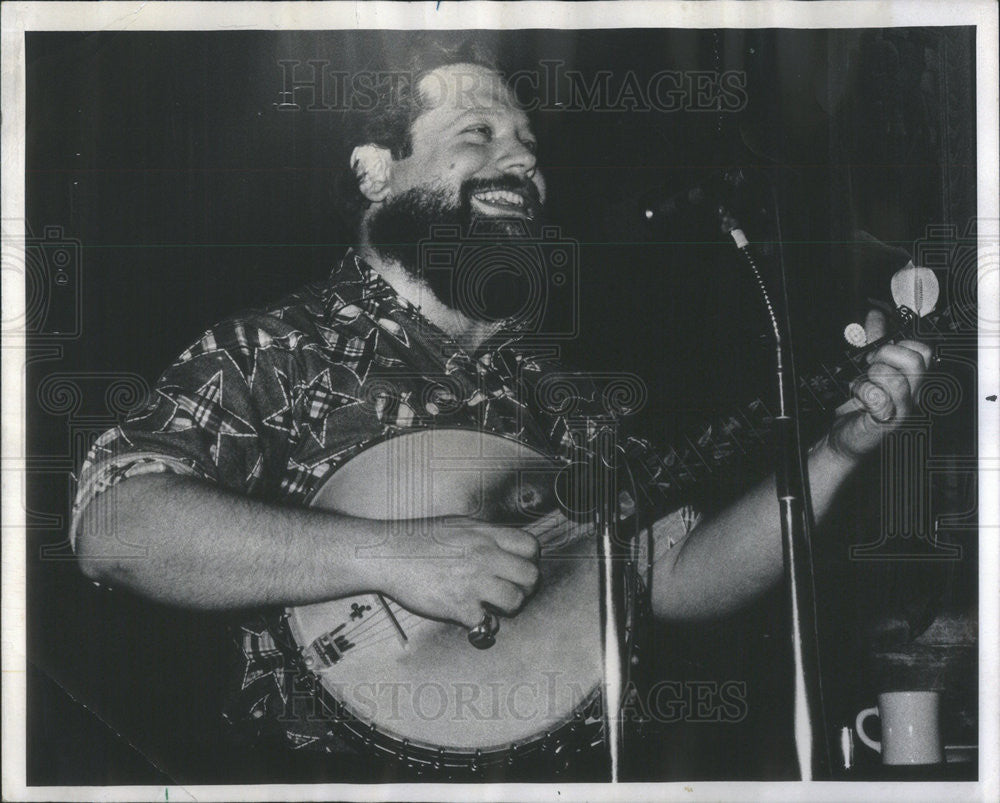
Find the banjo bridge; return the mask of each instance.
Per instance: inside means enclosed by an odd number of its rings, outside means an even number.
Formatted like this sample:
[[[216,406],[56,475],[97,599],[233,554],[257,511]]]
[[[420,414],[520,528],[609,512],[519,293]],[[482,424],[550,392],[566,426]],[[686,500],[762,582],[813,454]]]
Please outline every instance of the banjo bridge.
[[[333,666],[341,660],[346,652],[356,646],[348,637],[340,632],[344,629],[346,625],[342,624],[331,631],[316,638],[303,651],[303,655],[306,665],[312,667],[317,660],[326,668]]]

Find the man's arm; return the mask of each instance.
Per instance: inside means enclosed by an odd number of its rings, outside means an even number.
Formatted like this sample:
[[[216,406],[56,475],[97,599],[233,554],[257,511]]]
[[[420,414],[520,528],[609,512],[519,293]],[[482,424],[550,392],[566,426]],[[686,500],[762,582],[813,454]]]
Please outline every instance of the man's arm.
[[[696,526],[685,539],[666,552],[662,550],[654,568],[652,594],[654,613],[663,618],[682,622],[728,615],[755,599],[781,579],[783,560],[777,498],[772,477],[716,516]],[[867,376],[855,384],[853,401],[840,410],[829,433],[809,451],[808,466],[812,509],[818,521],[829,509],[839,488],[865,458],[913,409],[915,393],[932,358],[930,347],[912,340],[885,346],[872,355]],[[880,313],[870,313],[866,325],[870,342],[880,338],[886,324]]]
[[[761,595],[781,579],[783,560],[774,477],[758,485],[736,503],[709,520],[698,525],[686,538],[664,554],[654,567],[653,599],[654,611],[660,617],[680,622],[724,616],[735,612]],[[828,509],[838,488],[854,469],[854,464],[831,449],[825,438],[810,451],[808,462],[813,513],[819,520]]]
[[[222,610],[271,605],[299,605],[367,592],[384,592],[417,613],[474,626],[482,619],[484,602],[505,613],[515,613],[538,581],[538,545],[534,538],[517,530],[465,519],[441,520],[433,538],[422,527],[364,519],[316,510],[271,505],[223,489],[202,480],[173,474],[155,474],[126,479],[96,497],[83,511],[76,548],[82,570],[88,577],[164,603],[194,608]]]

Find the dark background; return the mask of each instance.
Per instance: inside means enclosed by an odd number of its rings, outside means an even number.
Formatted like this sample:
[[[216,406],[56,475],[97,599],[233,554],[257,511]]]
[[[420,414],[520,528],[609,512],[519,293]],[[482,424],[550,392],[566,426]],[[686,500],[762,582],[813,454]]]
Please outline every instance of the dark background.
[[[283,59],[325,61],[329,70],[372,69],[405,43],[407,33],[387,32],[33,33],[27,34],[27,225],[29,241],[29,491],[28,514],[29,784],[330,780],[322,767],[244,752],[225,743],[215,713],[222,676],[222,619],[160,607],[86,582],[74,563],[65,537],[75,471],[93,439],[137,401],[163,368],[213,321],[324,276],[353,238],[337,205],[336,178],[348,156],[342,112],[280,109]],[[780,224],[800,373],[840,353],[840,331],[863,314],[869,296],[888,300],[888,279],[903,263],[931,224],[949,224],[961,236],[975,216],[974,36],[970,28],[855,30],[484,32],[510,69],[538,69],[540,59],[559,59],[588,78],[611,69],[613,89],[628,70],[644,81],[658,70],[744,71],[748,103],[737,111],[540,111],[533,116],[553,219],[580,247],[579,333],[560,343],[566,360],[582,369],[628,371],[643,378],[650,395],[634,426],[663,444],[674,442],[690,426],[765,393],[769,364],[765,319],[751,280],[707,213],[647,222],[646,205],[687,190],[720,168],[742,166],[748,177],[745,224],[772,279]],[[853,485],[818,540],[817,565],[830,733],[889,686],[942,688],[947,696],[946,743],[976,741],[976,560],[974,514],[938,536],[964,546],[961,560],[851,562],[847,546],[877,541],[880,529],[878,466]],[[660,677],[747,682],[749,715],[741,723],[668,722],[653,730],[649,778],[787,778],[793,767],[780,599],[774,594],[734,620],[694,630],[658,629],[651,651]],[[976,483],[957,466],[974,452],[974,347],[954,360],[965,402],[934,422],[933,454],[954,465],[933,487],[932,515],[969,510]],[[749,467],[703,491],[708,505],[741,488],[755,475]],[[946,294],[956,287],[954,248],[949,265],[938,265]],[[857,247],[859,228],[886,245]],[[68,266],[53,261],[60,248],[71,256]]]

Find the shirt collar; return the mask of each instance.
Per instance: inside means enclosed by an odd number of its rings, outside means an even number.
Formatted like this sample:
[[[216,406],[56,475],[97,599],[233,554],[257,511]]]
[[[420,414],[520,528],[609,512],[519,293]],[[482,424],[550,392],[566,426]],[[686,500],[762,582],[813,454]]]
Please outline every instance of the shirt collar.
[[[324,310],[328,321],[343,316],[345,308],[356,307],[376,318],[383,317],[389,312],[399,309],[412,313],[418,312],[416,307],[395,292],[376,270],[351,248],[331,271],[328,282],[328,296]]]
[[[330,273],[328,288],[328,297],[325,307],[325,316],[328,321],[354,320],[361,311],[374,322],[394,312],[400,312],[421,326],[430,330],[449,343],[454,344],[450,336],[422,315],[419,308],[397,293],[367,261],[351,247]],[[523,334],[516,321],[510,320],[504,324],[475,350],[474,357],[502,346],[510,346],[520,340]],[[455,345],[457,351],[466,351]]]

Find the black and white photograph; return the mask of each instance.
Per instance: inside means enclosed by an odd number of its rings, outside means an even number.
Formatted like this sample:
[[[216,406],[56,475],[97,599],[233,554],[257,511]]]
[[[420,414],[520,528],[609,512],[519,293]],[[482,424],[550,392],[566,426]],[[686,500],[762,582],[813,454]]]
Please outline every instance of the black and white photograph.
[[[991,2],[632,2],[614,3],[3,3],[3,799],[993,800],[998,793],[998,353],[997,13]]]

